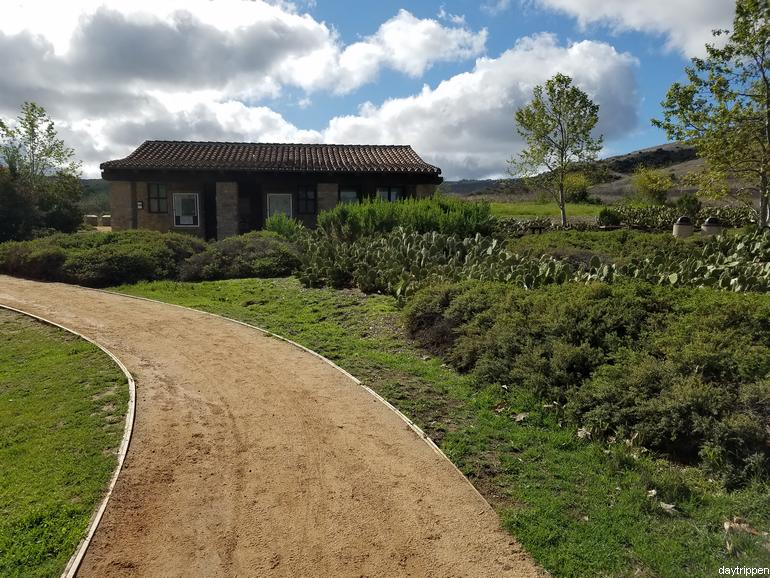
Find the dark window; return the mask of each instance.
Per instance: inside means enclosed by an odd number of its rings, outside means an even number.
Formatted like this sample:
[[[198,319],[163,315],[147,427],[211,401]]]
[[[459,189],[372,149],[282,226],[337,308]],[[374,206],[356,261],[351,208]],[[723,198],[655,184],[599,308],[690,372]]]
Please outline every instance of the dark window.
[[[359,201],[359,196],[358,189],[353,187],[349,187],[341,187],[339,193],[339,198],[341,203],[355,203]]]
[[[166,185],[158,183],[148,183],[148,209],[150,213],[168,213],[167,196]]]
[[[385,186],[383,187],[377,187],[377,198],[381,200],[390,201],[392,202],[404,199],[404,188],[400,186]]]
[[[297,213],[301,215],[315,215],[317,212],[317,197],[316,188],[313,186],[301,186],[298,191],[297,209]]]

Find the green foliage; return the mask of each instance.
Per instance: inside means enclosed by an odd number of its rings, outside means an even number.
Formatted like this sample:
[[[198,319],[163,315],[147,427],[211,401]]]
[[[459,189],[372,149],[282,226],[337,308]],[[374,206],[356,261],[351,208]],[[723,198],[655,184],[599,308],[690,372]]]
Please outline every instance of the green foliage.
[[[571,172],[566,174],[564,179],[565,201],[573,203],[587,203],[592,200],[589,196],[588,190],[592,183],[588,177],[582,172]]]
[[[602,137],[593,138],[591,134],[598,122],[598,106],[579,88],[572,85],[572,78],[562,74],[557,74],[543,85],[539,85],[534,88],[532,101],[515,112],[517,131],[525,140],[527,146],[516,159],[510,160],[511,174],[527,177],[537,176],[537,187],[546,189],[561,208],[562,225],[566,227],[566,185],[568,177],[576,165],[594,160],[602,145]],[[549,172],[537,175],[544,170]]]
[[[670,230],[673,225],[681,214],[689,214],[679,207],[657,206],[616,205],[611,209],[619,215],[623,225],[649,230],[659,231],[664,230]],[[709,217],[718,217],[725,227],[742,227],[756,222],[756,213],[750,207],[730,206],[721,207],[702,207],[694,216],[695,224],[699,225]]]
[[[80,163],[73,160],[74,152],[57,135],[54,123],[48,116],[44,108],[32,102],[25,102],[14,124],[0,120],[0,157],[9,169],[13,178],[18,179],[23,185],[35,190],[44,188],[46,177],[56,174],[75,176],[79,175]]]
[[[265,223],[264,230],[274,233],[290,241],[296,241],[306,234],[307,230],[301,222],[282,213],[277,213],[268,217]]]
[[[115,453],[121,441],[128,398],[128,388],[124,376],[108,356],[94,346],[63,331],[8,311],[0,311],[0,477],[2,488],[0,492],[0,573],[3,577],[56,577],[61,575],[69,559],[85,535],[90,518],[103,496],[116,465]]]
[[[649,257],[620,265],[605,265],[598,262],[591,263],[588,268],[579,272],[574,279],[589,281],[598,280],[610,282],[616,278],[627,278],[642,279],[655,284],[685,287],[708,287],[737,292],[749,291],[770,292],[770,232],[755,231],[754,233],[734,236],[718,236],[705,243],[701,253],[685,255],[664,251],[658,252]]]
[[[203,250],[205,242],[189,235],[141,230],[109,233],[58,234],[30,241],[0,243],[0,272],[16,276],[81,284],[87,286],[99,287],[142,280],[163,279],[177,277],[181,263],[190,256]]]
[[[436,232],[422,234],[399,227],[388,234],[375,237],[366,237],[353,242],[341,241],[327,235],[321,234],[307,240],[303,246],[303,266],[297,276],[309,286],[357,287],[366,292],[382,292],[402,297],[412,292],[420,285],[434,279],[456,279],[473,278],[501,280],[531,288],[547,283],[563,283],[572,273],[568,265],[547,257],[536,257],[512,254],[506,250],[503,243],[492,237],[447,235]]]
[[[669,192],[674,186],[672,179],[664,171],[652,169],[640,165],[635,170],[631,180],[633,188],[640,199],[654,205],[661,205],[665,204]]]
[[[696,218],[702,210],[703,206],[701,202],[695,194],[691,192],[686,192],[676,201],[675,206],[678,213],[688,216],[692,219]]]
[[[24,193],[14,180],[12,180],[9,171],[0,167],[0,242],[17,239],[30,238],[37,222],[37,209],[30,195]]]
[[[702,462],[730,486],[770,477],[770,457],[764,425],[770,420],[767,404],[770,372],[770,301],[760,296],[738,296],[706,290],[678,291],[637,283],[547,286],[528,291],[505,284],[473,281],[452,285],[435,285],[417,293],[404,310],[410,333],[460,371],[473,371],[479,383],[521,388],[564,410],[564,416],[596,438],[611,440],[631,439],[634,443],[683,462]],[[717,448],[721,461],[712,456]]]
[[[664,118],[652,122],[657,126],[665,129],[672,140],[684,140],[694,145],[699,156],[706,160],[708,169],[699,179],[703,195],[721,197],[728,193],[727,176],[734,176],[741,184],[736,194],[746,201],[757,195],[760,199],[759,226],[767,225],[770,164],[770,133],[765,129],[770,110],[770,77],[766,74],[770,65],[770,7],[766,0],[737,0],[732,31],[715,30],[718,45],[706,45],[706,58],[693,58],[691,66],[686,68],[688,83],[673,83],[663,104]]]
[[[277,233],[252,232],[240,236],[227,238],[208,245],[204,251],[193,255],[182,264],[179,277],[183,280],[207,280],[256,277],[277,277],[289,275],[295,272],[301,262],[294,246],[282,238],[278,237]],[[285,221],[275,221],[289,234],[297,233],[298,228],[293,226],[296,222],[284,217]]]
[[[599,214],[597,218],[597,224],[600,226],[619,226],[622,222],[622,218],[620,214],[616,210],[608,208],[603,208]]]
[[[625,264],[640,261],[658,253],[665,253],[681,259],[700,255],[705,241],[698,235],[685,239],[676,238],[670,233],[649,233],[623,228],[609,231],[552,231],[537,235],[526,235],[519,238],[509,240],[507,246],[510,251],[519,253],[546,254],[559,259],[566,259],[576,264],[589,264],[595,256],[601,263]]]
[[[340,204],[331,210],[319,213],[317,223],[317,230],[329,237],[349,241],[382,233],[386,233],[398,227],[421,233],[435,231],[440,233],[470,236],[478,233],[487,234],[491,231],[493,224],[489,205],[485,203],[474,203],[443,197],[436,197],[429,199],[410,199],[394,202],[387,202],[380,200],[366,200],[360,203]]]
[[[83,187],[78,177],[80,164],[73,160],[74,153],[57,135],[54,125],[43,108],[33,103],[26,102],[14,125],[0,119],[0,161],[6,165],[8,175],[0,175],[0,188],[3,192],[0,204],[3,219],[0,228],[0,241],[14,239],[19,240],[32,237],[35,229],[50,229],[65,232],[75,232],[82,221],[82,211],[80,204]]]

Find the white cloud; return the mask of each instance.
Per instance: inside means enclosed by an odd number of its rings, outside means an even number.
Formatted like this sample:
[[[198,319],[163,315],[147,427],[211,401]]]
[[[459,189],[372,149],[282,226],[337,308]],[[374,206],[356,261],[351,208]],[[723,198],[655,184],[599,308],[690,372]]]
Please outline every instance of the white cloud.
[[[600,123],[597,129],[610,140],[624,135],[636,126],[638,101],[634,73],[637,62],[631,55],[619,53],[606,43],[586,41],[562,47],[553,35],[544,34],[522,39],[511,49],[496,58],[480,58],[471,72],[460,74],[442,82],[435,89],[425,86],[421,92],[411,97],[387,100],[380,105],[367,103],[361,107],[358,114],[333,118],[323,134],[324,141],[331,142],[411,144],[425,158],[441,167],[448,178],[502,175],[506,169],[506,160],[519,151],[522,145],[513,125],[513,112],[530,99],[533,87],[559,72],[567,74],[600,105]]]
[[[689,57],[704,55],[704,43],[712,41],[711,30],[719,28],[730,28],[735,7],[735,0],[534,0],[539,6],[559,11],[576,18],[581,26],[598,23],[610,26],[614,31],[639,31],[661,35],[666,38],[667,49],[676,50]]]
[[[334,29],[285,2],[231,2],[225,11],[219,3],[200,0],[171,0],[156,13],[156,0],[115,0],[107,10],[96,0],[50,4],[50,18],[39,18],[42,2],[4,5],[0,29],[0,50],[7,68],[0,77],[0,116],[14,115],[24,100],[35,100],[49,110],[67,143],[75,147],[88,175],[97,176],[99,162],[124,156],[145,139],[174,139],[411,144],[423,157],[443,168],[446,177],[478,177],[504,173],[506,160],[522,146],[513,128],[513,111],[530,99],[532,88],[559,71],[568,74],[601,105],[601,129],[609,139],[626,134],[636,123],[635,59],[604,43],[587,41],[563,46],[551,34],[524,38],[497,58],[479,57],[471,69],[408,97],[363,104],[356,114],[332,118],[322,130],[304,130],[264,104],[264,98],[283,94],[299,107],[309,106],[312,91],[346,93],[374,80],[384,68],[417,78],[437,62],[475,58],[484,53],[487,30],[471,31],[460,18],[445,13],[440,19],[421,19],[401,10],[369,36],[345,46]],[[286,87],[297,87],[309,94],[292,94]]]
[[[341,49],[331,45],[319,50],[286,59],[282,64],[280,76],[284,82],[300,86],[308,91],[326,89],[339,93],[347,93],[362,85],[375,79],[381,68],[387,67],[413,77],[419,77],[436,62],[465,60],[483,54],[488,32],[484,29],[477,32],[471,31],[464,26],[448,27],[433,19],[418,19],[406,10],[400,10],[398,14],[381,25],[375,34]]]
[[[481,9],[491,15],[496,15],[505,11],[511,6],[511,0],[490,0],[481,5]]]

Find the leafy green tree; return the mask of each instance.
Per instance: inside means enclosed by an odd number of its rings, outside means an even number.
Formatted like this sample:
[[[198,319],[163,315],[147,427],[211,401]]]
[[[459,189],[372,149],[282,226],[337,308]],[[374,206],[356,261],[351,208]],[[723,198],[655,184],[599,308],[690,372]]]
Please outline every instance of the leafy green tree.
[[[685,141],[694,145],[699,156],[705,160],[707,167],[697,180],[701,196],[719,198],[731,194],[753,206],[753,201],[759,197],[758,223],[764,228],[768,221],[768,182],[770,167],[770,2],[766,0],[737,0],[732,30],[718,30],[713,33],[722,46],[706,44],[706,58],[694,58],[686,71],[688,82],[672,84],[663,103],[664,118],[653,120],[653,124],[666,130],[670,138]],[[729,176],[738,182],[737,188],[728,188]]]
[[[525,139],[527,147],[520,153],[518,158],[509,160],[512,175],[528,178],[548,192],[560,207],[562,225],[567,225],[566,200],[568,176],[578,164],[594,161],[602,145],[602,137],[594,138],[591,133],[598,122],[598,107],[580,88],[573,86],[571,77],[561,74],[557,74],[542,86],[535,86],[532,102],[516,111],[515,118],[518,133]]]
[[[631,181],[633,187],[639,197],[643,200],[652,204],[659,205],[665,204],[669,192],[674,186],[673,180],[665,172],[639,165],[632,176]]]
[[[11,177],[10,172],[0,166],[0,242],[11,240],[25,239],[30,237],[39,219],[37,208],[29,195],[25,194]]]
[[[56,174],[80,175],[80,163],[74,159],[74,150],[67,147],[62,139],[58,138],[54,123],[48,116],[44,108],[32,102],[25,102],[13,126],[0,118],[0,156],[9,169],[13,178],[34,189],[45,185],[46,178]]]
[[[82,211],[78,205],[83,191],[80,177],[80,163],[74,159],[74,152],[58,136],[53,122],[42,107],[26,101],[14,123],[0,119],[0,162],[6,166],[1,184],[3,197],[0,201],[0,214],[4,220],[1,236],[7,238],[24,238],[34,234],[35,229],[54,229],[66,232],[75,231],[82,220]]]

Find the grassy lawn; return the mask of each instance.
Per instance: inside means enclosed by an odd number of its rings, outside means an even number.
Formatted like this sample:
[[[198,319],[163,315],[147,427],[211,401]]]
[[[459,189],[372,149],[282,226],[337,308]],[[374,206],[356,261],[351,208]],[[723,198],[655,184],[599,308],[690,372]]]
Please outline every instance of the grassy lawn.
[[[109,357],[96,347],[68,333],[14,313],[0,309],[0,577],[46,577],[60,575],[85,533],[90,518],[102,496],[117,463],[116,451],[122,437],[129,390],[124,375]]]
[[[557,576],[641,576],[646,577],[717,576],[720,566],[770,566],[770,549],[766,537],[745,530],[770,531],[770,494],[767,487],[753,486],[729,494],[694,468],[677,467],[621,443],[607,447],[578,438],[573,430],[562,427],[559,407],[546,407],[524,391],[514,392],[513,402],[501,408],[494,393],[475,386],[468,376],[459,375],[417,347],[405,336],[395,300],[384,296],[366,296],[358,292],[303,288],[294,278],[271,280],[240,280],[200,283],[158,282],[119,287],[118,291],[185,305],[253,323],[304,344],[340,364],[412,417],[468,476],[500,514],[504,526],[522,542],[540,564]],[[745,519],[745,529],[726,532],[723,523],[737,517]],[[659,502],[675,504],[675,511],[667,514]],[[654,499],[647,496],[652,488],[658,493]]]
[[[492,202],[491,205],[492,214],[498,216],[522,217],[526,218],[547,217],[560,217],[558,205],[554,202],[549,202],[543,203],[535,201],[515,201],[513,202]],[[596,205],[567,203],[566,209],[568,217],[596,217],[605,205]]]

